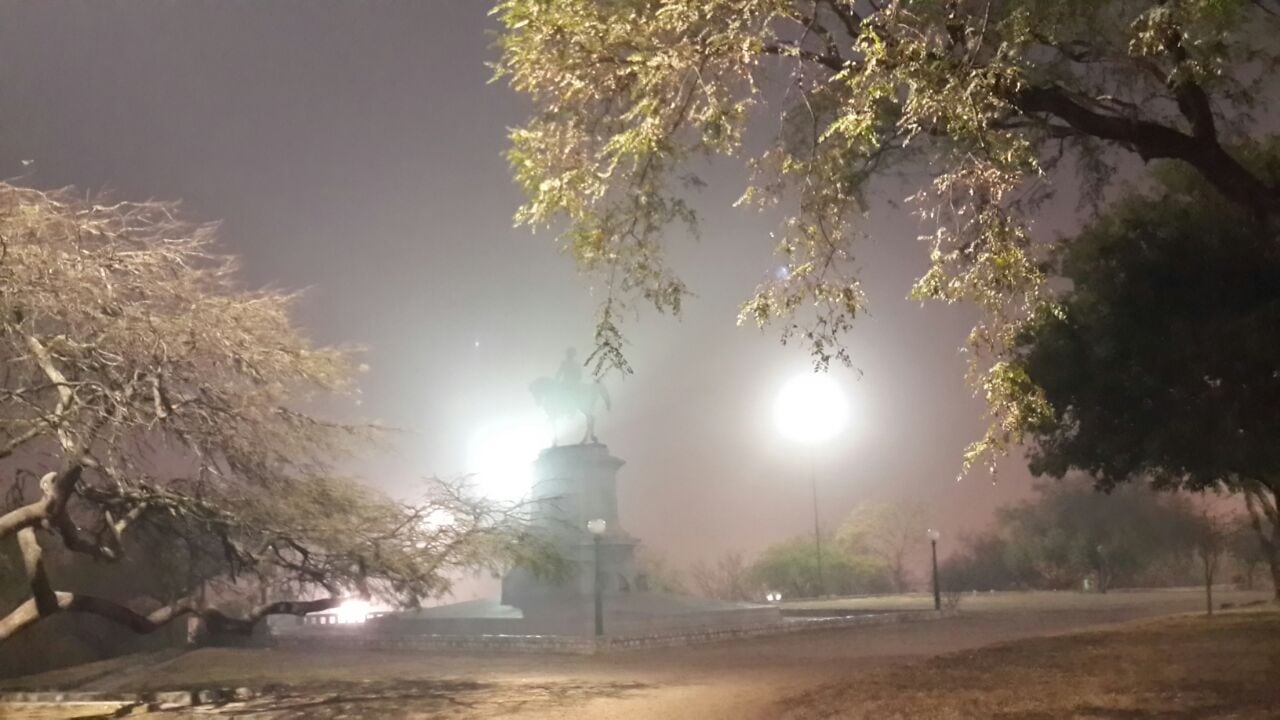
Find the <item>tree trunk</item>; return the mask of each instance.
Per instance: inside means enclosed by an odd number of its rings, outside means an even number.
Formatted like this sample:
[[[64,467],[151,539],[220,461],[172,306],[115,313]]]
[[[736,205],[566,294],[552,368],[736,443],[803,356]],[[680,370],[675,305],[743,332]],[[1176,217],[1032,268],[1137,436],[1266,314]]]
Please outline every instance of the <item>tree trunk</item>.
[[[1214,574],[1214,560],[1207,554],[1203,557],[1204,567],[1204,574],[1206,598],[1206,614],[1212,616],[1214,611],[1212,590]]]
[[[1261,544],[1269,566],[1273,583],[1273,592],[1275,600],[1280,601],[1280,485],[1273,483],[1252,482],[1245,484],[1243,491],[1250,522]]]
[[[1268,561],[1271,573],[1273,585],[1273,593],[1275,601],[1280,602],[1280,528],[1273,534],[1274,538],[1272,543],[1268,550]]]
[[[160,608],[146,615],[137,612],[122,604],[107,599],[55,590],[44,567],[42,549],[33,527],[26,526],[17,528],[16,533],[25,573],[30,589],[30,598],[0,618],[0,643],[33,624],[60,612],[77,612],[97,615],[129,628],[139,634],[151,633],[178,618],[190,615],[200,617],[210,633],[234,632],[249,635],[258,621],[270,614],[289,614],[300,615],[333,608],[341,603],[341,599],[334,597],[311,601],[264,603],[242,618],[231,617],[219,611],[198,605],[192,599],[183,599]]]

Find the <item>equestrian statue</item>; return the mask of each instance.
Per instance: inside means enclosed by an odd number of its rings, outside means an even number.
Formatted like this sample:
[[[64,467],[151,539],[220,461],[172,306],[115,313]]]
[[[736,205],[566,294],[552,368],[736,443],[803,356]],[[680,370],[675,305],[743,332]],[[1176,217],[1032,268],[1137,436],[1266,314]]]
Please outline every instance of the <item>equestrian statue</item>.
[[[529,387],[537,404],[547,415],[553,427],[553,446],[558,445],[558,424],[561,419],[582,414],[586,421],[585,433],[579,444],[598,443],[595,433],[595,409],[597,402],[603,401],[606,410],[611,409],[610,399],[604,385],[598,380],[582,382],[582,365],[576,358],[576,349],[568,348],[555,376],[538,378]]]

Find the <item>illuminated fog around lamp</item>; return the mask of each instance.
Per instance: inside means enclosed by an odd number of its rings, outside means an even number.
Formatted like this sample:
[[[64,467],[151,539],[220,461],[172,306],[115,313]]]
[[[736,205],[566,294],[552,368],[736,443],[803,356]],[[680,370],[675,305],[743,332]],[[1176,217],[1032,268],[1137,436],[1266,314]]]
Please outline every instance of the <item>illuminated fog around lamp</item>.
[[[496,420],[483,425],[474,433],[468,446],[466,471],[472,475],[478,492],[486,498],[505,501],[521,500],[529,494],[533,481],[532,466],[540,451],[551,445],[551,435],[547,424],[539,415]]]
[[[355,624],[364,623],[370,610],[370,605],[367,601],[359,600],[346,600],[334,610],[338,624]]]
[[[844,393],[838,382],[826,373],[807,373],[792,378],[781,389],[775,403],[774,418],[778,430],[789,439],[800,443],[813,444],[827,440],[839,433],[847,423],[849,410]]]

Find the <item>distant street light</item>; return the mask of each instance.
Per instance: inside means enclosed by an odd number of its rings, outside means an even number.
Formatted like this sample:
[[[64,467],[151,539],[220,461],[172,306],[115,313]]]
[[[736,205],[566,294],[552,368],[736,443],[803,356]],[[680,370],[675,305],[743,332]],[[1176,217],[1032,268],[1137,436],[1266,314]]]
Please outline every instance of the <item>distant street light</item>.
[[[775,424],[783,435],[796,442],[809,446],[809,471],[813,505],[813,518],[819,595],[824,595],[826,588],[823,570],[821,538],[816,477],[812,446],[832,438],[844,428],[848,418],[848,406],[839,384],[829,374],[813,372],[794,377],[785,384],[779,393],[775,406]]]
[[[941,601],[939,577],[937,554],[937,543],[941,536],[939,531],[930,528],[927,533],[931,543],[932,555],[932,576],[934,600],[935,610],[941,610]]]
[[[603,586],[601,574],[601,540],[608,527],[605,519],[594,519],[587,522],[587,528],[593,539],[594,559],[594,632],[596,637],[601,637],[603,633]]]

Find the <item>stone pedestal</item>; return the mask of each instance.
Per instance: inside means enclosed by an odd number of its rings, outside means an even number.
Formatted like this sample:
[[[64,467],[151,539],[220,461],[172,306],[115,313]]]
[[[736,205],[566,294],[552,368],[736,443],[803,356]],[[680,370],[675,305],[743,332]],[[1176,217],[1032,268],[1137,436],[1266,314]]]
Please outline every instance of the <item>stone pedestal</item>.
[[[648,592],[637,573],[635,552],[638,541],[621,526],[618,512],[617,475],[624,462],[610,454],[605,444],[594,443],[553,447],[543,451],[535,462],[532,498],[537,503],[533,522],[550,538],[572,571],[559,583],[538,578],[524,568],[515,568],[503,578],[501,602],[476,601],[395,614],[377,620],[380,630],[391,634],[571,636],[590,636],[594,631],[594,573],[598,566],[604,591],[603,614],[605,635],[624,637],[656,637],[730,629],[781,627],[782,619],[777,607],[718,601]],[[599,539],[599,564],[595,559],[595,539],[587,530],[587,522],[597,519],[606,521],[606,531]]]
[[[504,577],[502,603],[520,608],[531,619],[551,613],[562,615],[571,607],[575,616],[583,607],[590,611],[595,587],[593,571],[598,571],[606,595],[636,591],[635,547],[638,541],[622,528],[618,517],[617,474],[624,462],[609,453],[606,445],[595,443],[552,447],[541,452],[535,464],[532,498],[536,505],[533,522],[555,542],[557,549],[573,568],[570,576],[558,585],[542,580],[519,567]],[[599,540],[599,568],[595,565],[595,538],[587,531],[587,522],[600,518],[606,522],[606,530]]]

